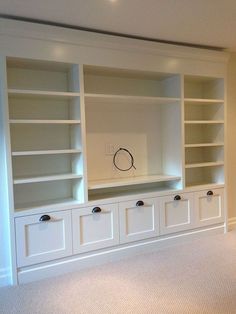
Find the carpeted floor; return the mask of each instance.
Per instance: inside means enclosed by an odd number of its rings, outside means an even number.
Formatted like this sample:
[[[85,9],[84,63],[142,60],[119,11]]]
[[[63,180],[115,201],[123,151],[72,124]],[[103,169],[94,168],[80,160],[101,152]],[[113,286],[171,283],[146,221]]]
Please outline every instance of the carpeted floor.
[[[211,236],[173,247],[163,249],[154,253],[139,256],[114,263],[110,263],[99,267],[46,280],[16,287],[0,288],[0,314],[6,314],[50,314],[81,314],[132,313],[136,314],[143,313],[168,313],[181,314],[188,313],[192,314],[197,313],[227,314],[236,313],[236,231],[223,235]]]

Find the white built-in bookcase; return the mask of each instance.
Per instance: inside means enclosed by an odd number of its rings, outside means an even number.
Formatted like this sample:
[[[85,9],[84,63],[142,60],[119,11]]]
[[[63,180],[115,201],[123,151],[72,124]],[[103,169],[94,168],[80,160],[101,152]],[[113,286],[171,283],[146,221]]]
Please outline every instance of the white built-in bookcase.
[[[224,183],[224,83],[223,79],[216,78],[185,76],[184,79],[184,114],[185,136],[185,182],[187,187],[190,186],[200,185],[215,183]]]
[[[82,204],[85,200],[82,134],[81,130],[83,118],[81,109],[79,69],[78,65],[15,59],[8,59],[7,66],[8,99],[10,132],[14,193],[14,204],[15,210],[25,209],[43,205],[75,201]]]
[[[149,191],[156,191],[186,188],[199,185],[224,183],[224,83],[222,78],[215,78],[183,75],[178,73],[162,73],[122,69],[44,61],[8,58],[7,65],[8,103],[13,178],[14,202],[15,211],[44,206],[66,204],[81,204],[89,200]],[[120,148],[127,148],[133,156],[136,169],[122,172],[115,168],[113,162],[114,153]],[[116,160],[120,168],[127,168],[130,164],[129,156],[122,150],[117,156]]]

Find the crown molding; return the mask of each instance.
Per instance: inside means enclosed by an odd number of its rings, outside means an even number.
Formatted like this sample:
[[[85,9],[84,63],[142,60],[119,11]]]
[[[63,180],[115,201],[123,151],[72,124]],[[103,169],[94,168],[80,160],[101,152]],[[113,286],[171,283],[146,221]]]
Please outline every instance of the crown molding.
[[[4,18],[0,18],[0,34],[5,36],[27,38],[58,42],[82,46],[112,49],[116,50],[133,51],[148,54],[181,58],[195,59],[204,61],[219,62],[226,63],[230,57],[228,52],[203,49],[156,42],[139,39],[129,38],[118,36],[97,33],[89,31],[67,28],[57,26],[47,25]]]

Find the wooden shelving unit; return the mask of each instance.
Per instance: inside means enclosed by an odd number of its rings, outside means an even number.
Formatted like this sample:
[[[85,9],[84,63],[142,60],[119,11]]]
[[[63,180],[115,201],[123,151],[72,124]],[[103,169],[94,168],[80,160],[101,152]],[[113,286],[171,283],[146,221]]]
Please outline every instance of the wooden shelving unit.
[[[224,99],[224,88],[222,79],[201,77],[184,76],[184,114],[185,136],[185,181],[187,187],[213,183],[224,183]]]
[[[81,133],[81,115],[80,100],[79,69],[77,65],[52,62],[29,61],[18,59],[9,59],[7,65],[9,112],[9,120],[11,136],[13,177],[14,189],[15,210],[27,208],[39,203],[46,205],[52,202],[57,203],[64,199],[73,199],[79,203],[85,202],[85,194],[83,181],[84,171],[84,160]]]

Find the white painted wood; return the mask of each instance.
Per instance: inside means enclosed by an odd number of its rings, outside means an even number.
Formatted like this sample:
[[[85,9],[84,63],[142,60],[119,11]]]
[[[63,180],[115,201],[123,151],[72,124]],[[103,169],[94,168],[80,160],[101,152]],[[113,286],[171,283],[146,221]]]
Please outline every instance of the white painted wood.
[[[126,243],[140,240],[158,236],[159,234],[159,204],[157,199],[142,199],[143,205],[138,207],[137,202],[142,200],[137,199],[136,201],[132,201],[124,202],[119,203],[119,208],[120,230],[120,243]]]
[[[204,105],[213,104],[213,105],[216,104],[220,104],[225,101],[222,99],[224,98],[220,99],[212,99],[198,98],[200,99],[196,98],[184,98],[184,100],[185,104],[192,103]]]
[[[31,97],[34,96],[38,98],[39,97],[48,98],[46,97],[59,98],[57,99],[63,98],[67,99],[74,98],[80,96],[80,93],[70,92],[58,92],[52,91],[36,90],[18,89],[9,88],[8,90],[9,96],[27,97]]]
[[[18,267],[35,264],[71,255],[72,253],[72,245],[71,222],[71,211],[63,211],[61,212],[47,213],[51,218],[50,220],[44,222],[40,221],[41,215],[35,215],[17,218],[15,219],[17,250],[17,263]]]
[[[216,121],[212,120],[198,120],[192,121],[194,120],[188,121],[187,120],[183,122],[186,124],[222,124],[225,122],[222,120],[214,120]]]
[[[61,180],[74,179],[78,179],[83,177],[81,175],[73,174],[60,174],[62,175],[58,175],[44,176],[36,177],[22,178],[14,179],[14,184],[23,184],[30,183],[41,182],[52,181]]]
[[[68,79],[70,72],[70,66],[65,64],[59,64],[55,62],[54,63],[30,60],[14,59],[9,58],[7,63],[8,85],[8,89],[27,91],[25,92],[32,90],[34,94],[34,91],[39,91],[39,95],[40,94],[46,95],[45,91],[46,92],[55,92],[64,93],[71,92],[70,87],[70,82]]]
[[[41,200],[37,201],[33,200],[29,200],[24,203],[24,199],[21,203],[16,203],[14,217],[24,217],[30,215],[46,213],[50,210],[50,212],[54,212],[60,210],[68,210],[73,208],[77,208],[81,203],[81,201],[73,199],[72,196],[70,197],[66,198],[59,197],[56,199]]]
[[[83,155],[83,159],[81,161],[81,168],[82,166],[84,177],[83,188],[84,189],[80,191],[83,192],[85,202],[88,201],[88,188],[87,161],[87,152],[86,133],[86,128],[85,109],[85,105],[84,86],[84,65],[80,63],[79,67],[78,72],[79,70],[78,76],[79,74],[80,88],[81,95],[80,102],[80,109],[81,129],[81,146],[84,153]]]
[[[224,147],[220,146],[204,146],[200,147],[186,147],[185,150],[185,160],[186,166],[188,166],[194,164],[199,164],[211,162],[224,162]]]
[[[193,102],[185,102],[184,115],[185,113],[185,120],[190,122],[193,121],[202,121],[200,120],[207,121],[223,121],[224,119],[224,105],[223,101],[220,103],[215,103]]]
[[[224,146],[224,142],[217,142],[215,143],[205,143],[189,144],[185,144],[185,147],[204,147],[219,146]]]
[[[145,103],[146,105],[153,104],[157,104],[155,105],[161,104],[177,102],[180,100],[179,98],[165,97],[138,96],[122,95],[118,95],[98,94],[86,93],[85,96],[85,102],[88,103],[90,102],[99,104],[100,103],[112,103],[110,102],[117,103],[127,103],[141,104]]]
[[[10,123],[12,152],[10,152],[9,126],[6,125],[9,182],[8,191],[12,202],[9,206],[11,214],[10,221],[13,226],[13,211],[15,206],[15,216],[22,219],[30,215],[51,212],[91,207],[98,198],[104,206],[121,202],[134,202],[137,197],[167,197],[177,188],[182,196],[184,186],[191,192],[224,186],[224,166],[218,164],[223,161],[225,132],[223,125],[218,124],[225,119],[224,92],[224,85],[226,54],[170,47],[168,51],[165,46],[133,40],[121,39],[30,24],[13,23],[12,26],[0,20],[1,29],[0,33],[1,53],[7,56],[8,82],[1,90],[5,91],[3,104],[7,104],[7,90],[9,99],[9,116],[11,121],[24,123]],[[179,204],[179,215],[173,209],[173,202],[167,209],[170,226],[167,232],[182,232],[186,229],[197,227],[193,224],[191,201]],[[114,150],[126,146],[134,155],[137,172],[121,173],[115,172],[112,163],[112,153],[106,154],[106,144]],[[93,190],[88,199],[87,176],[89,181],[98,180],[118,181],[133,180],[129,185],[101,186]],[[172,175],[171,181],[151,182],[135,184],[134,177],[144,176],[151,177],[156,174]],[[14,178],[30,180],[61,178],[56,181],[31,182],[30,184],[15,184],[12,192],[11,154]],[[148,223],[154,218],[151,214],[140,224],[134,219],[130,229],[141,228],[148,230]],[[97,252],[90,253],[96,260],[99,246],[95,244],[89,248]],[[84,177],[63,179],[63,173]],[[68,125],[63,123],[68,120],[72,123],[76,120],[80,120],[80,125]],[[17,272],[14,260],[14,247],[12,251],[13,271]],[[14,246],[15,235],[13,231],[10,237]],[[47,262],[53,272],[54,262]],[[90,230],[86,234],[88,241],[91,236]],[[124,155],[121,164],[127,163]],[[8,124],[8,115],[3,117]],[[147,213],[152,213],[151,204]],[[89,241],[84,247],[89,247]],[[106,224],[105,218],[101,223]],[[147,233],[141,231],[142,236]]]
[[[15,210],[21,210],[35,207],[44,206],[46,207],[56,203],[57,204],[63,203],[69,199],[70,200],[72,199],[78,203],[83,203],[84,201],[79,195],[77,196],[74,192],[74,187],[79,188],[81,183],[81,178],[77,179],[78,178],[74,179],[61,180],[53,181],[37,182],[30,184],[18,184],[14,185],[14,190]]]
[[[8,64],[8,80],[10,101],[12,152],[13,156],[41,155],[54,154],[55,161],[52,165],[50,157],[42,157],[41,159],[24,157],[13,160],[14,180],[15,185],[34,183],[35,185],[30,187],[24,187],[20,186],[14,189],[15,205],[16,209],[26,206],[26,208],[41,204],[49,204],[58,200],[72,198],[82,203],[84,199],[84,188],[81,182],[84,169],[81,165],[82,155],[75,154],[64,156],[57,155],[65,152],[68,153],[82,152],[81,147],[80,125],[79,73],[77,65],[66,65],[66,64],[24,60],[20,59],[9,59]],[[44,182],[53,181],[50,187],[50,193],[46,190],[50,186]],[[69,180],[68,183],[59,181]],[[35,183],[42,183],[41,186]]]
[[[78,66],[77,64],[74,64],[69,66],[68,79],[68,86],[70,91],[75,92],[79,92],[80,90],[80,82],[81,84],[80,78]]]
[[[185,146],[185,127],[184,123],[185,117],[185,112],[184,93],[184,75],[182,74],[180,75],[180,79],[181,85],[180,83],[181,95],[181,111],[180,109],[181,115],[181,122],[180,120],[181,128],[181,144],[180,142],[181,148],[181,168],[182,184],[181,188],[185,187],[186,183],[185,182],[186,178],[185,177],[185,165],[186,161]]]
[[[160,233],[161,235],[178,232],[185,230],[189,230],[195,226],[194,215],[194,197],[193,193],[176,193],[182,198],[179,200],[174,200],[175,195],[168,196],[160,198]]]
[[[119,244],[119,235],[118,212],[118,204],[99,205],[100,210],[101,208],[101,212],[93,213],[93,207],[82,208],[78,209],[74,209],[72,212],[73,234],[73,250],[74,254],[96,250],[107,247],[113,246]]]
[[[71,131],[75,132],[79,130],[80,126],[76,124],[75,125],[61,124],[46,124],[42,125],[38,124],[11,124],[11,134],[12,150],[13,152],[22,151],[28,151],[51,150],[78,149],[82,149],[79,145],[79,141],[76,143],[71,143]]]
[[[208,196],[207,194],[208,190],[197,192],[194,193],[195,210],[196,214],[197,220],[196,219],[197,226],[207,226],[223,222],[225,220],[224,199],[224,189],[212,189],[213,195]]]
[[[173,72],[177,73],[182,72],[195,75],[205,75],[219,77],[225,72],[225,64],[229,57],[228,53],[189,48],[124,38],[118,38],[115,36],[106,36],[89,32],[77,31],[61,28],[5,19],[1,19],[1,44],[3,54],[17,57],[30,58],[36,58],[40,60],[54,60],[67,62],[72,61],[76,63],[82,62],[86,64],[90,64],[93,59],[95,64],[105,66],[130,68],[166,72]],[[144,55],[148,55],[148,59],[144,58]]]
[[[225,99],[224,98],[224,84],[223,80],[219,78],[219,79],[207,77],[195,76],[196,77],[190,76],[185,76],[185,80],[184,83],[185,87],[184,90],[184,94],[185,98],[189,99],[193,98],[200,99],[208,99],[206,100],[212,99],[217,101]]]
[[[67,273],[81,270],[107,263],[118,261],[125,258],[134,256],[141,253],[142,254],[153,252],[155,252],[160,249],[181,244],[185,241],[197,239],[204,237],[212,236],[224,233],[224,224],[214,226],[209,226],[208,228],[204,228],[182,232],[182,233],[168,235],[155,238],[151,238],[135,243],[124,244],[118,247],[108,248],[102,250],[76,255],[66,258],[26,267],[19,269],[18,273],[19,283],[22,284],[46,278],[55,277]]]
[[[14,209],[13,194],[12,173],[11,154],[10,150],[11,148],[9,126],[8,122],[9,118],[7,90],[6,59],[4,56],[0,56],[0,132],[0,151],[1,149],[0,158],[0,202],[1,206],[0,215],[0,236],[1,240],[0,261],[0,273],[2,270],[2,277],[0,279],[0,286],[10,285],[11,284],[16,283],[16,259],[15,248],[14,225],[12,217]]]
[[[185,151],[186,155],[185,172],[185,186],[200,185],[204,183],[220,183],[224,182],[224,150],[216,147],[220,145],[224,140],[224,83],[223,79],[219,79],[198,77],[188,77],[186,76],[184,81],[185,97],[191,97],[186,99],[184,111],[185,117]],[[192,100],[196,97],[196,101]],[[203,101],[205,97],[207,101]]]
[[[160,175],[152,175],[148,176],[143,176],[124,178],[121,179],[119,178],[103,180],[99,180],[89,181],[88,189],[94,189],[109,188],[114,187],[127,186],[141,184],[159,182],[165,182],[179,180],[182,178],[180,176]]]
[[[228,219],[228,231],[234,230],[236,227],[236,217],[232,217]]]
[[[186,187],[193,186],[197,186],[201,187],[202,185],[209,184],[223,184],[224,182],[224,168],[222,165],[220,166],[201,167],[195,168],[186,168]]]
[[[189,164],[185,165],[185,168],[192,168],[207,167],[216,166],[220,165],[224,165],[224,162],[222,161],[218,161],[220,162],[207,162],[203,163]]]
[[[40,120],[20,119],[10,119],[9,122],[13,124],[80,124],[80,120]]]
[[[12,156],[26,156],[43,155],[49,155],[66,154],[72,154],[81,153],[81,150],[79,149],[70,149],[66,150],[49,150],[31,151],[26,151],[12,152]]]
[[[152,102],[154,96],[158,102],[158,97],[174,98],[174,100],[180,97],[178,82],[178,75],[170,74],[150,72],[134,71],[122,69],[123,70],[94,67],[85,67],[85,96],[88,94],[100,94],[104,99],[104,95],[110,95],[107,97],[114,97],[114,100],[123,100],[123,96],[144,96],[143,101],[150,99]],[[131,97],[128,99],[132,102],[135,98]]]
[[[80,120],[79,106],[80,102],[80,97],[75,97],[70,99],[64,98],[40,97],[36,95],[34,96],[28,96],[28,97],[16,95],[16,96],[9,95],[9,111],[10,119],[14,119],[21,120],[25,119],[30,120]],[[75,106],[78,109],[75,112]]]
[[[89,188],[107,188],[137,184],[152,183],[156,174],[175,176],[181,176],[181,147],[180,143],[181,131],[178,123],[180,119],[180,107],[177,101],[180,96],[180,79],[178,75],[168,75],[160,73],[113,69],[94,67],[85,67],[85,92],[87,135],[87,155]],[[132,168],[129,172],[118,171],[113,164],[113,154],[121,147],[129,149],[133,154],[136,169]],[[129,162],[124,152],[120,152],[117,158],[120,168],[129,168]],[[174,116],[175,122],[170,129],[169,125],[169,118]],[[107,147],[112,147],[111,151],[107,152]],[[96,162],[94,162],[94,152],[96,152]],[[127,183],[130,179],[134,183]],[[146,181],[149,176],[150,182]],[[155,182],[161,181],[158,178]]]
[[[11,284],[11,273],[10,268],[0,268],[0,288],[3,287],[7,286]]]
[[[185,144],[189,144],[208,143],[216,143],[223,142],[224,140],[224,125],[220,124],[205,124],[199,125],[197,124],[193,125],[195,124],[189,124],[185,125]]]
[[[181,117],[182,119],[181,110],[181,104],[179,103],[175,105],[167,104],[161,107],[161,131],[161,145],[158,149],[162,151],[162,157],[161,161],[162,165],[162,172],[165,174],[170,174],[178,176],[182,179],[182,132]],[[169,182],[173,188],[182,188],[183,184],[182,180],[173,180],[173,182]],[[180,78],[178,78],[178,87],[180,91]],[[155,141],[155,135],[153,133],[153,140]]]

